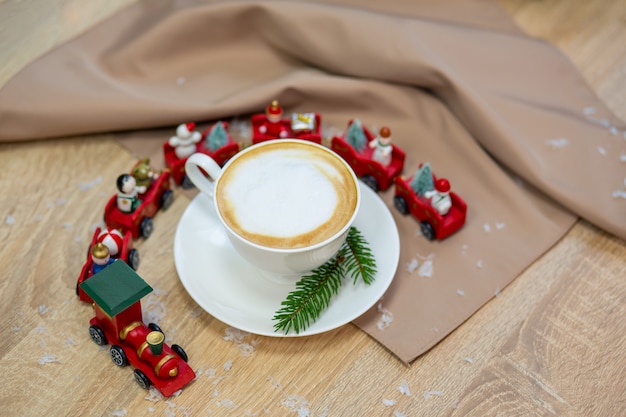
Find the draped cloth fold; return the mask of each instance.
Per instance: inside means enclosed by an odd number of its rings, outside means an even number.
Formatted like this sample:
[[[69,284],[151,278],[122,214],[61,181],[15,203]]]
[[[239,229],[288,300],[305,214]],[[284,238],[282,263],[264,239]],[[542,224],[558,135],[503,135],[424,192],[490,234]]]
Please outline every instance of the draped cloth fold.
[[[393,190],[379,193],[394,215],[401,237],[400,265],[391,287],[377,306],[354,322],[405,362],[410,362],[446,336],[562,237],[578,216],[622,238],[626,238],[625,164],[626,144],[625,127],[595,95],[570,61],[551,45],[523,34],[493,1],[450,0],[438,2],[392,0],[382,3],[371,0],[285,1],[185,1],[141,0],[28,65],[0,90],[0,141],[16,141],[101,132],[141,131],[174,126],[187,120],[201,123],[259,112],[274,98],[288,111],[316,111],[322,115],[325,132],[342,131],[355,116],[373,130],[389,125],[394,143],[407,153],[403,174],[412,175],[421,162],[429,161],[436,175],[446,177],[469,206],[465,227],[444,241],[429,242],[418,234],[418,222],[393,210]],[[146,153],[156,151],[169,135],[137,142]]]

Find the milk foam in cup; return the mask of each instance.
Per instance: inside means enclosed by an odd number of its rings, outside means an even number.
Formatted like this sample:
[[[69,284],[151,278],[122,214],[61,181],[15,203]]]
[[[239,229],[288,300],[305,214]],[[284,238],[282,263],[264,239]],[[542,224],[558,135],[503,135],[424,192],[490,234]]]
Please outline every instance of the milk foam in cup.
[[[222,169],[206,154],[193,154],[186,163],[186,172],[191,181],[203,192],[213,198],[217,218],[224,226],[230,240],[237,252],[248,261],[278,280],[291,280],[323,264],[337,252],[345,240],[348,231],[358,213],[360,202],[360,191],[355,174],[343,159],[329,149],[311,142],[293,139],[276,139],[251,146],[238,153]],[[207,173],[213,182],[208,179],[200,169]]]

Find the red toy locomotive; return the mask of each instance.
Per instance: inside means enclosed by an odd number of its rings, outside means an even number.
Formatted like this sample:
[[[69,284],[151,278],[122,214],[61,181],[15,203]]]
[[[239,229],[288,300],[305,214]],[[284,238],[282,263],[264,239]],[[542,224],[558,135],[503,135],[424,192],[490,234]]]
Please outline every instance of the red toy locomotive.
[[[94,302],[95,315],[90,321],[89,333],[92,340],[98,345],[110,344],[110,355],[113,362],[119,367],[133,365],[136,382],[144,389],[154,386],[165,396],[169,397],[195,379],[195,372],[187,363],[188,357],[183,348],[175,344],[170,347],[164,341],[164,335],[157,324],[144,325],[140,300],[153,289],[123,261],[116,261],[79,285],[80,287]]]

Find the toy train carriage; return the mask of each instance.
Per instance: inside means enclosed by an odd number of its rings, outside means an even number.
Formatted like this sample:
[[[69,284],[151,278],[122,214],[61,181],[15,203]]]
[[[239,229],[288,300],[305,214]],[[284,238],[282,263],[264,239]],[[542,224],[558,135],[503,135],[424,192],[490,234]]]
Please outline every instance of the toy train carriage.
[[[146,389],[153,385],[167,398],[184,387],[195,378],[195,371],[187,364],[188,356],[179,345],[168,346],[164,341],[164,335],[157,324],[144,325],[142,316],[141,299],[152,291],[151,287],[124,262],[115,262],[82,283],[80,287],[94,302],[95,315],[90,321],[89,333],[92,340],[99,345],[111,344],[110,353],[112,361],[121,368],[129,364],[135,368],[134,373],[137,384]]]
[[[375,191],[385,191],[393,184],[393,180],[396,176],[400,175],[403,169],[405,157],[405,152],[396,146],[392,144],[392,152],[390,165],[386,166],[372,159],[374,150],[367,145],[375,138],[367,128],[363,126],[363,132],[368,142],[361,151],[357,150],[346,141],[346,135],[338,136],[334,136],[331,141],[331,149],[341,156],[352,168],[357,176],[367,185]],[[352,121],[347,125],[350,128]]]
[[[126,262],[132,269],[137,270],[140,261],[139,252],[133,246],[132,234],[128,232],[123,235],[116,229],[107,229],[103,230],[98,227],[95,231],[87,253],[87,259],[83,266],[77,282],[76,290],[79,300],[89,303],[94,301],[80,288],[80,284],[92,276],[94,263],[91,253],[92,249],[98,243],[103,243],[109,249],[111,258]]]
[[[203,153],[211,157],[221,166],[222,166],[240,150],[240,145],[233,140],[229,132],[229,123],[220,121],[208,127],[202,134],[202,139],[194,145],[196,146],[195,152]],[[163,145],[164,158],[166,165],[171,171],[173,180],[175,184],[180,185],[184,188],[193,188],[193,184],[186,175],[185,168],[185,163],[188,158],[178,158],[175,153],[175,148],[166,141]],[[223,137],[223,141],[217,143],[222,145],[217,147],[209,143],[209,139],[213,137],[212,133],[218,133],[217,128],[220,133],[224,132]]]
[[[293,113],[291,119],[287,118],[283,118],[276,122],[270,122],[268,118],[265,114],[256,114],[251,117],[252,133],[252,143],[255,144],[270,140],[282,138],[292,138],[310,141],[318,144],[322,144],[321,123],[321,115],[317,113]]]
[[[131,213],[125,213],[120,210],[117,205],[117,194],[113,195],[106,205],[104,213],[104,220],[108,228],[120,229],[123,233],[130,232],[135,239],[140,236],[146,238],[150,236],[154,228],[153,218],[159,210],[166,210],[172,204],[174,196],[170,183],[171,175],[170,170],[166,168],[160,173],[158,177],[150,186],[145,193],[137,195],[142,203]]]
[[[446,215],[442,215],[431,205],[430,200],[415,193],[410,185],[412,177],[406,179],[401,176],[395,177],[395,187],[394,206],[403,214],[411,214],[414,218],[420,222],[420,229],[422,234],[429,240],[437,239],[442,240],[458,230],[464,225],[466,218],[467,204],[455,193],[450,191],[451,206],[450,210]],[[436,181],[434,174],[432,179]]]

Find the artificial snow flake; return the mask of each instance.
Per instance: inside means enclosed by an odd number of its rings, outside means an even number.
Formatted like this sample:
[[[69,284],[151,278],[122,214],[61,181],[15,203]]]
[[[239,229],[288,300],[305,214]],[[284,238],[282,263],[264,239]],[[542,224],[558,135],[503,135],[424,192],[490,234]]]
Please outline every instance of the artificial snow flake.
[[[554,149],[560,149],[565,147],[569,144],[569,140],[565,138],[558,138],[554,139],[546,140],[546,144]]]
[[[237,405],[230,399],[225,399],[217,401],[217,405],[222,407],[231,409],[235,407]]]
[[[504,228],[505,226],[505,224],[503,223],[496,223],[495,225],[496,229],[500,230]]]
[[[393,320],[393,315],[390,311],[385,308],[382,307],[382,304],[379,304],[377,308],[380,313],[382,313],[381,317],[380,318],[377,323],[377,328],[380,330],[384,330],[384,329],[389,327],[391,324]]]
[[[148,394],[149,395],[143,398],[147,400],[148,401],[155,403],[153,402],[158,402],[164,399],[163,395],[153,386],[150,386]]]
[[[419,262],[417,259],[413,258],[411,261],[406,264],[406,268],[409,273],[413,273],[417,268],[419,266]]]
[[[251,334],[234,328],[228,327],[225,331],[224,340],[228,341],[232,341],[240,352],[242,356],[247,357],[251,356],[254,351],[254,347],[259,341],[253,340],[249,343],[244,340],[244,339]]]
[[[225,371],[230,371],[232,369],[233,363],[231,360],[229,360],[224,363],[223,367]]]
[[[7,215],[6,219],[6,223],[7,225],[11,225],[15,224],[16,220],[15,219],[12,215]]]
[[[186,80],[187,79],[183,76],[181,76],[176,79],[176,84],[180,86],[184,84],[185,84]]]
[[[426,260],[419,269],[417,274],[421,277],[431,277],[433,274],[433,264],[432,260]]]
[[[112,412],[112,416],[117,417],[123,417],[127,415],[127,411],[126,409],[122,409],[120,410],[116,410]]]
[[[411,392],[410,389],[406,380],[402,380],[400,385],[398,388],[399,392],[403,395],[407,396],[411,396]]]
[[[291,395],[284,398],[280,401],[281,406],[285,407],[294,412],[298,412],[298,417],[306,417],[310,416],[310,406],[309,401],[305,398],[301,396],[295,395]]]
[[[606,149],[600,146],[597,147],[598,151],[601,155],[606,156],[607,152]]]
[[[50,354],[46,354],[42,356],[38,361],[39,364],[42,365],[49,363],[61,363],[61,361],[60,360],[56,358],[56,356]]]
[[[392,406],[396,404],[396,401],[392,399],[383,399],[382,401],[383,405],[388,406]]]
[[[609,130],[612,135],[618,135],[619,131],[616,127],[612,126]]]
[[[589,106],[583,109],[583,114],[587,116],[588,116],[595,113],[596,111],[597,110],[593,107]]]
[[[463,361],[464,361],[470,364],[474,364],[474,360],[473,359],[469,357],[465,357],[464,359],[463,357]]]
[[[78,187],[80,191],[84,192],[93,188],[102,182],[102,178],[103,177],[99,176],[93,180],[89,182],[85,183],[79,183]]]
[[[164,303],[159,300],[158,296],[164,295],[165,292],[158,288],[154,288],[152,293],[147,296],[144,300],[143,307],[143,315],[147,322],[154,323],[158,323],[164,321],[167,310]],[[171,335],[171,329],[168,333],[168,335]]]
[[[617,190],[612,193],[613,198],[621,198],[626,199],[626,191],[620,190]]]
[[[476,267],[480,269],[484,268],[483,267],[483,262],[482,260],[478,260],[476,263]]]
[[[456,290],[456,291],[458,295],[463,296],[465,295],[465,292],[463,290],[459,289]]]
[[[490,232],[491,230],[491,226],[487,223],[486,222],[483,226],[483,230],[486,232]]]
[[[407,415],[397,411],[394,411],[394,417],[408,417]]]
[[[426,390],[428,391],[424,391],[423,395],[424,399],[428,400],[429,399],[434,396],[440,397],[443,396],[443,392],[441,391],[430,391]]]

